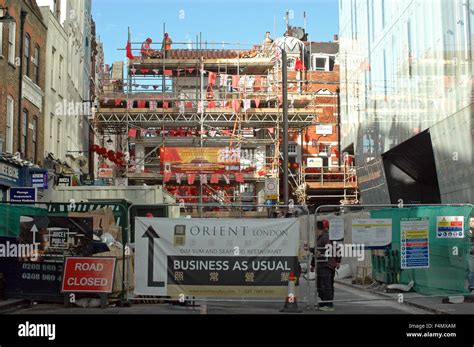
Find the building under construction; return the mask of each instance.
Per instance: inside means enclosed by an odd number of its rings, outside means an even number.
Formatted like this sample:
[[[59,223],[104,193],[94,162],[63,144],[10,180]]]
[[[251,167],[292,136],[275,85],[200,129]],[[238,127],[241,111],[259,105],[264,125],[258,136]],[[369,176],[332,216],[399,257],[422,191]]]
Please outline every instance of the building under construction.
[[[170,46],[131,42],[127,44],[127,64],[115,63],[104,78],[104,91],[93,119],[95,128],[103,142],[99,145],[113,144],[113,153],[121,153],[122,160],[115,164],[104,155],[97,175],[113,183],[113,179],[126,177],[129,185],[162,185],[180,201],[192,203],[221,203],[223,207],[232,204],[254,205],[277,204],[281,199],[283,170],[289,170],[290,198],[297,204],[319,205],[325,203],[354,203],[357,199],[356,179],[351,157],[340,152],[339,143],[339,75],[337,36],[334,42],[307,42],[307,35],[302,28],[289,27],[284,36],[272,40],[267,32],[263,44],[247,46],[237,44],[219,43],[219,48],[213,43],[174,43]],[[288,168],[282,167],[284,150],[282,144],[283,102],[282,49],[287,53],[288,138]]]

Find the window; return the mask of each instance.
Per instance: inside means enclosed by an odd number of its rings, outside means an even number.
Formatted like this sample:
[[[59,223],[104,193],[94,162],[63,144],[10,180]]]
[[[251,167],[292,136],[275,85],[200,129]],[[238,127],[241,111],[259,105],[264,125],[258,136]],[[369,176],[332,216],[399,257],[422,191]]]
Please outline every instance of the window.
[[[376,0],[372,0],[371,3],[371,16],[370,14],[371,20],[371,42],[375,41],[374,40],[375,28],[375,18],[374,5],[374,1]]]
[[[62,87],[62,83],[63,65],[63,56],[60,55],[58,69],[59,89],[58,87],[60,94],[61,92]]]
[[[11,95],[7,96],[7,104],[6,125],[6,152],[11,153],[13,153],[13,131],[14,109],[14,99],[10,96]]]
[[[39,64],[40,54],[40,50],[39,46],[35,46],[35,48],[33,60],[33,80],[38,86],[39,84]]]
[[[56,144],[56,155],[59,159],[61,157],[60,146],[60,141],[61,125],[61,121],[59,118],[57,121]]]
[[[54,90],[56,90],[55,74],[56,68],[55,69],[56,59],[56,50],[53,46],[52,50],[51,61],[51,74],[50,72],[51,80],[51,88]]]
[[[25,158],[26,158],[27,135],[28,119],[28,112],[27,110],[23,110],[22,124],[21,131],[21,146],[20,151],[22,154],[24,159]]]
[[[313,70],[320,71],[329,71],[329,61],[328,57],[321,56],[315,55],[313,54],[312,64]]]
[[[16,35],[16,23],[12,22],[9,26],[8,46],[9,50],[8,51],[8,62],[12,64],[15,64],[15,57],[16,51],[15,53]]]
[[[37,163],[37,121],[37,117],[34,117],[33,120],[32,139],[32,158],[34,163]]]
[[[0,56],[4,55],[3,54],[3,23],[0,22]],[[3,9],[0,9],[0,16],[1,18],[4,14],[4,13]]]
[[[383,80],[384,91],[384,95],[386,99],[387,97],[387,71],[386,56],[386,52],[384,48],[383,53],[383,75],[384,81]]]
[[[288,155],[293,155],[291,156],[297,155],[297,144],[288,144]]]
[[[294,69],[296,62],[297,61],[293,58],[288,58],[287,61],[287,67],[290,69]]]
[[[412,43],[411,26],[411,22],[409,19],[407,22],[407,34],[408,54],[408,74],[410,78],[412,75]]]
[[[25,71],[25,75],[29,77],[30,77],[30,61],[29,63],[30,57],[30,53],[31,39],[28,33],[25,36],[24,55],[25,60],[24,61]]]
[[[50,146],[50,148],[51,150],[53,145],[54,145],[53,141],[54,125],[54,115],[52,112],[50,115],[49,132],[49,136],[50,142],[49,141]]]
[[[381,15],[382,25],[382,29],[385,28],[385,0],[381,0]]]
[[[58,19],[59,21],[60,17],[60,9],[59,2],[58,0],[54,0],[53,8],[54,12],[53,13],[57,20]]]

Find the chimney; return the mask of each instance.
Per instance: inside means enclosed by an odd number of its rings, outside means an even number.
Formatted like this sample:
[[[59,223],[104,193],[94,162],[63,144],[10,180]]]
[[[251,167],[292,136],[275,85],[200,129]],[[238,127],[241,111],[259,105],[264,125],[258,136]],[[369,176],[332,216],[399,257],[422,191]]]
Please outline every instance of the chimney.
[[[338,42],[338,34],[334,34],[333,39],[334,42]]]

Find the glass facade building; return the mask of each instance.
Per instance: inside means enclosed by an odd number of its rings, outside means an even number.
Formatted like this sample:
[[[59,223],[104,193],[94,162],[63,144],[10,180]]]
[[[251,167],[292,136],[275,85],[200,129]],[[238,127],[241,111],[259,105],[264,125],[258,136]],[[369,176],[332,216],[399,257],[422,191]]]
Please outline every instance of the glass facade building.
[[[473,107],[473,54],[474,0],[339,0],[340,20],[341,132],[342,150],[354,155],[362,203],[397,203],[400,198],[406,203],[473,203],[474,197],[473,138],[474,134]]]

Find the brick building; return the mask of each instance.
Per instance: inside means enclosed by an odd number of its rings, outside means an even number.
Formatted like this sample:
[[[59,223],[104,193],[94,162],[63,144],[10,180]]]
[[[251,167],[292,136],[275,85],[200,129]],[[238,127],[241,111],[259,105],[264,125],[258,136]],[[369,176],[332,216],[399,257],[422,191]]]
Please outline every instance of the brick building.
[[[35,1],[31,0],[19,1],[15,0],[0,0],[0,7],[3,8],[1,16],[8,10],[8,14],[14,18],[14,22],[0,24],[0,77],[0,134],[1,152],[13,154],[19,151],[22,159],[30,161],[41,166],[43,158],[43,132],[45,73],[45,53],[47,28],[44,24],[42,15]],[[25,20],[22,26],[22,16]],[[22,64],[22,72],[19,71]]]

